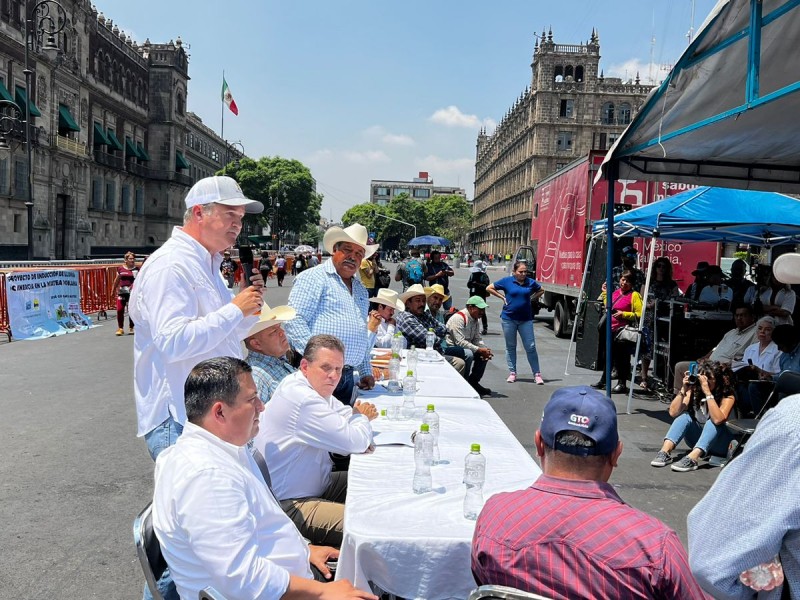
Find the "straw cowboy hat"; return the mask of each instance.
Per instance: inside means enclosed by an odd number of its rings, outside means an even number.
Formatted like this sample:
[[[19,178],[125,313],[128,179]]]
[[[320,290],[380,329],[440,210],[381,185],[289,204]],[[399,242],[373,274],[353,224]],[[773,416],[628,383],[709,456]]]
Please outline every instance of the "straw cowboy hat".
[[[788,253],[780,256],[776,259],[773,265],[773,276],[780,282],[786,284],[795,284],[800,283],[800,254],[794,253]]]
[[[439,284],[435,284],[425,288],[426,297],[434,294],[438,294],[444,297],[444,303],[451,297],[445,293],[443,285]]]
[[[357,245],[361,247],[365,250],[365,258],[372,256],[379,247],[378,243],[371,245],[367,243],[369,238],[367,230],[364,226],[356,223],[346,228],[334,227],[329,228],[326,232],[323,239],[323,245],[325,250],[332,254],[335,244],[339,242],[349,242]]]
[[[262,307],[259,319],[250,329],[246,336],[248,338],[270,327],[292,320],[296,315],[296,310],[289,306],[284,305],[271,308],[265,303]]]
[[[388,306],[394,308],[399,311],[405,310],[405,305],[403,301],[399,299],[399,295],[396,291],[386,288],[381,288],[378,292],[376,296],[370,299],[371,302]]]
[[[408,299],[415,296],[422,295],[427,297],[428,291],[432,288],[425,288],[420,284],[413,284],[407,288],[406,292],[405,292],[398,297],[405,303]]]

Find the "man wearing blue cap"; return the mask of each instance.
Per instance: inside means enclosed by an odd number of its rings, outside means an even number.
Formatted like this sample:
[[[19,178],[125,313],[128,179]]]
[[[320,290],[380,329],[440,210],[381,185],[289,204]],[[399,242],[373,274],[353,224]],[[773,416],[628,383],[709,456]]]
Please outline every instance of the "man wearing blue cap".
[[[686,553],[675,533],[658,520],[625,504],[608,481],[622,451],[617,429],[616,407],[609,398],[587,386],[559,388],[545,406],[540,428],[535,435],[535,443],[544,474],[526,490],[497,494],[488,500],[477,520],[472,549],[472,571],[477,583],[509,586],[548,597],[562,599],[707,598],[696,582],[689,568]]]
[[[638,254],[636,249],[632,246],[625,246],[620,250],[621,265],[615,266],[612,270],[612,279],[615,289],[618,288],[621,276],[624,271],[630,271],[633,275],[633,279],[632,286],[635,291],[641,293],[645,283],[646,279],[645,273],[636,266],[637,258]]]

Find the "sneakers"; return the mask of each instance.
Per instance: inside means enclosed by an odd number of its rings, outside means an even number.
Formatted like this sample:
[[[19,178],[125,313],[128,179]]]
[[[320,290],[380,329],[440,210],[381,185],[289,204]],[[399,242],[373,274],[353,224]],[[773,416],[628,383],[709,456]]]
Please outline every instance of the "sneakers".
[[[514,372],[510,372],[506,380],[509,383],[514,383],[516,380],[516,373]]]
[[[135,331],[134,327],[132,326],[130,327],[129,328],[129,335],[134,335]]]
[[[677,472],[686,472],[696,470],[698,469],[698,463],[687,455],[678,462],[674,464],[672,464],[671,469]]]
[[[656,456],[651,462],[651,466],[656,467],[664,467],[668,464],[672,462],[672,456],[667,452],[663,451],[659,451]]]
[[[124,334],[124,329],[120,328],[116,331],[116,336],[123,336]]]
[[[534,374],[534,380],[537,385],[544,385],[544,381],[540,373],[538,372]]]

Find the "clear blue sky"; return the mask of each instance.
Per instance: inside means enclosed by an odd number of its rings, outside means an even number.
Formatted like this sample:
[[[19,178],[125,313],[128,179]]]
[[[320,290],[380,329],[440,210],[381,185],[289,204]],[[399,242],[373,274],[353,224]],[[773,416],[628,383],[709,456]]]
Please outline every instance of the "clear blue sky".
[[[587,41],[594,26],[600,35],[601,65],[607,76],[634,77],[637,69],[645,82],[652,71],[658,81],[667,73],[660,67],[675,61],[686,46],[692,8],[692,0],[497,0],[406,0],[398,3],[385,0],[229,0],[221,3],[202,0],[95,0],[97,8],[138,41],[166,42],[180,36],[190,47],[188,108],[219,134],[221,111],[220,93],[223,69],[240,112],[238,117],[226,112],[224,135],[228,140],[241,140],[249,157],[276,155],[298,159],[309,166],[324,197],[322,216],[337,219],[349,207],[369,200],[369,179],[409,179],[426,170],[438,185],[460,185],[473,197],[475,138],[480,125],[493,126],[530,82],[530,65],[536,34],[552,26],[554,42],[567,44]],[[695,32],[715,4],[714,0],[695,0]]]

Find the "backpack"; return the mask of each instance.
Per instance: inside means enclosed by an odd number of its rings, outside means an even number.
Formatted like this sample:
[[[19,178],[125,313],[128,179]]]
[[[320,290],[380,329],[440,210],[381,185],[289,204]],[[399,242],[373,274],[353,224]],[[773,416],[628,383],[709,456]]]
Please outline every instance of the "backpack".
[[[410,261],[409,261],[406,267],[406,278],[409,284],[413,284],[422,283],[423,279],[423,268],[421,262],[416,258]]]
[[[476,294],[481,295],[486,293],[486,289],[491,282],[487,274],[482,272],[472,274],[467,284],[471,294],[475,295]]]

